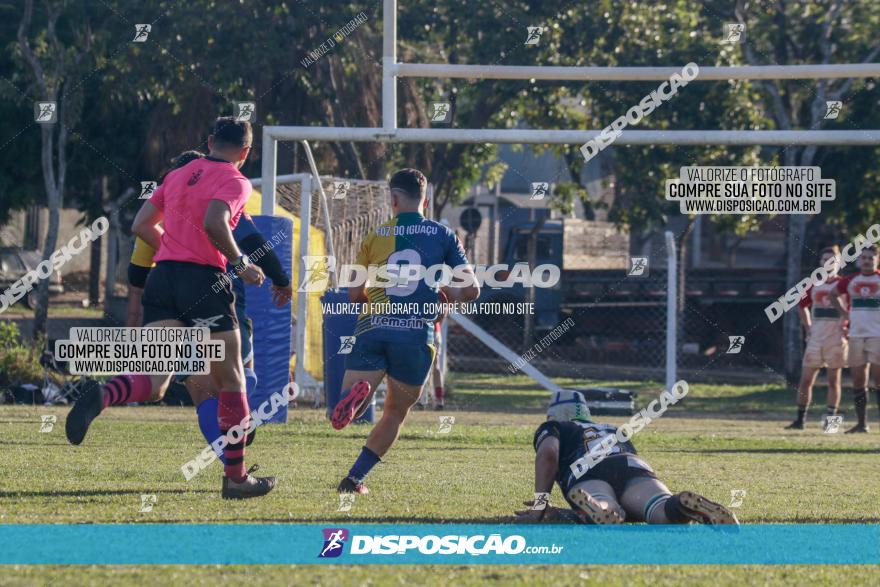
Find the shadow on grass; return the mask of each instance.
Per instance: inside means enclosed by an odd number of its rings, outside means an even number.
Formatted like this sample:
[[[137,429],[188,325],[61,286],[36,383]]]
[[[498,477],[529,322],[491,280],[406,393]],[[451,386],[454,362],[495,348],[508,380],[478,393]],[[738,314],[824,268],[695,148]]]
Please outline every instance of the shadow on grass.
[[[775,387],[767,389],[742,393],[731,392],[730,394],[714,397],[702,397],[698,391],[684,399],[676,408],[678,415],[686,417],[687,413],[728,417],[743,415],[778,414],[789,410],[794,411],[794,393],[786,393],[780,388]],[[550,392],[535,389],[534,385],[524,384],[511,385],[501,389],[494,385],[467,383],[464,389],[458,389],[450,400],[452,411],[459,410],[482,412],[512,413],[519,414],[545,408]],[[642,409],[660,395],[649,392],[650,388],[639,388],[631,385],[632,390],[640,392],[636,399],[636,409]]]
[[[777,517],[769,517],[761,520],[761,523],[772,524],[790,524],[794,525],[801,524],[875,524],[880,522],[880,518],[876,517],[854,518],[829,518],[807,517],[799,517],[792,519]]]
[[[782,454],[788,456],[795,456],[799,454],[880,454],[880,450],[873,448],[860,448],[856,447],[844,448],[792,448],[782,448],[738,449],[734,448],[728,449],[678,449],[669,452],[683,453],[706,454],[733,454],[742,453],[765,454]]]
[[[521,413],[545,407],[549,396],[549,391],[542,394],[530,393],[500,393],[483,395],[472,392],[467,393],[459,392],[455,394],[454,399],[450,399],[452,411],[456,410],[482,412]],[[450,411],[448,407],[446,411]]]
[[[42,491],[0,491],[0,499],[10,498],[33,497],[90,497],[120,495],[141,495],[145,493],[170,494],[211,493],[216,493],[218,492],[206,489],[202,490],[188,489],[173,489],[156,491],[155,489],[128,489],[126,490],[99,490],[65,491],[50,490]]]
[[[777,389],[771,389],[724,397],[711,397],[689,396],[682,400],[683,406],[690,408],[719,410],[717,409],[744,410],[775,410],[789,408],[793,411],[795,407],[794,394],[784,393]]]
[[[507,516],[460,518],[456,519],[424,516],[420,517],[406,516],[387,516],[353,517],[341,514],[335,517],[328,516],[320,517],[249,517],[246,523],[309,524],[315,524],[316,522],[327,523],[339,521],[351,524],[487,524],[515,524],[513,515]],[[221,520],[215,523],[242,523],[237,518],[228,520]],[[181,523],[181,520],[173,520],[161,521],[151,520],[152,523]],[[199,523],[204,523],[204,520],[198,520]]]

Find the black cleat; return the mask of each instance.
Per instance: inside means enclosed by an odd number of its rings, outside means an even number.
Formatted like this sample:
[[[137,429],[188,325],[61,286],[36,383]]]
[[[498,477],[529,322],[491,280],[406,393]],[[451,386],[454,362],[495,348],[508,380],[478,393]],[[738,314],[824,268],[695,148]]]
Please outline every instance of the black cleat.
[[[258,470],[258,466],[254,465],[248,470],[246,478],[241,483],[233,481],[227,477],[223,477],[222,492],[222,499],[244,499],[263,496],[272,491],[276,485],[276,477],[255,477],[250,474]]]
[[[711,501],[704,497],[692,492],[686,491],[673,496],[678,498],[679,509],[684,515],[697,523],[715,525],[726,524],[739,525],[737,518],[731,511],[722,505]]]
[[[436,410],[434,411],[442,411],[446,408],[444,408],[444,404],[440,403],[441,404],[436,404],[434,409]]]
[[[83,383],[83,392],[77,400],[67,416],[65,426],[66,437],[71,444],[78,445],[82,443],[93,420],[100,414],[103,409],[104,392],[101,384],[93,380],[89,380]]]
[[[361,482],[357,482],[349,477],[345,477],[339,484],[337,490],[338,493],[357,493],[355,494],[365,495],[369,493],[369,489]]]
[[[245,445],[247,447],[251,445],[255,438],[256,432],[256,427],[251,433],[246,436]]]
[[[570,500],[578,506],[575,512],[581,522],[587,524],[601,525],[620,524],[624,523],[624,519],[625,513],[616,509],[604,509],[601,504],[581,488],[575,488],[568,495]]]
[[[857,425],[845,431],[845,434],[864,433],[868,433],[870,428],[866,425],[858,424]]]
[[[804,421],[800,420],[796,420],[784,428],[787,430],[803,430],[805,427]]]

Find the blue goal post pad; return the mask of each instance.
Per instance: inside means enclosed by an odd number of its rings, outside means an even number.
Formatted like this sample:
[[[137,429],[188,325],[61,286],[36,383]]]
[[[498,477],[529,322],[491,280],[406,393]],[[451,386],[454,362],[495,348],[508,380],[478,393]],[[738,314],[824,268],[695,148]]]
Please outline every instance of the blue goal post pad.
[[[247,314],[253,325],[254,369],[258,378],[256,389],[248,398],[251,410],[255,409],[277,392],[281,392],[290,381],[291,331],[291,303],[279,308],[272,303],[271,281],[267,279],[261,287],[246,285]],[[292,245],[293,223],[289,218],[259,215],[251,217],[265,239],[263,248],[272,250],[279,258],[284,271],[291,276],[293,249]],[[281,423],[287,422],[287,404],[269,421]]]

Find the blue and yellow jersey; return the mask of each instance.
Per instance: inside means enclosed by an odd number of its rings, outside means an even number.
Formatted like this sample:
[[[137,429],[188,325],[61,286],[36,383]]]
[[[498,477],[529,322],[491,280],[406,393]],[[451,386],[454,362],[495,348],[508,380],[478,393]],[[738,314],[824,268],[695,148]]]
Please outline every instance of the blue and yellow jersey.
[[[356,263],[369,269],[370,281],[365,293],[369,302],[364,304],[356,326],[355,336],[369,334],[370,338],[394,342],[432,343],[434,335],[433,323],[438,313],[425,311],[438,303],[438,285],[433,281],[441,278],[437,266],[444,265],[453,268],[468,264],[464,249],[454,232],[443,224],[427,219],[418,212],[405,212],[378,227],[363,238]],[[404,284],[395,284],[388,287],[377,286],[392,280],[382,278],[382,270],[389,267],[392,274],[396,274],[398,266],[418,264],[428,270],[428,278],[413,279]]]

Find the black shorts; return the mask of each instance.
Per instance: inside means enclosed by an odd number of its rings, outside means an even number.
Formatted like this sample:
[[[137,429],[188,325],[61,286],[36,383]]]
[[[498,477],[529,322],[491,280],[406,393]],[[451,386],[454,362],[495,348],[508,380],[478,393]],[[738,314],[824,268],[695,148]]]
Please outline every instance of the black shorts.
[[[152,268],[150,267],[145,267],[131,263],[128,265],[128,281],[129,285],[135,287],[143,289],[147,280],[149,274]]]
[[[162,320],[179,320],[188,326],[209,328],[211,332],[224,332],[237,329],[238,323],[234,307],[235,297],[229,280],[220,269],[205,265],[174,261],[160,261],[152,270],[147,280],[142,300],[145,325]]]
[[[570,471],[560,488],[568,501],[567,495],[571,488],[580,483],[591,480],[600,480],[609,484],[619,499],[627,485],[631,480],[639,477],[658,478],[652,468],[641,458],[632,454],[624,453],[607,457],[579,478],[575,477]]]

